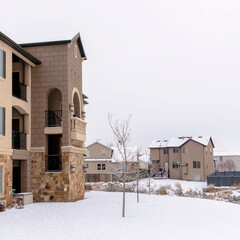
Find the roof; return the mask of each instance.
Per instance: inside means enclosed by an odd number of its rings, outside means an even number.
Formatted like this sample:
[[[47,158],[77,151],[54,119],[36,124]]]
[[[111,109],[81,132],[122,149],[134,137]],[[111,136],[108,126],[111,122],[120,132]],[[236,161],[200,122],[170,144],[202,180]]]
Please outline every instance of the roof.
[[[26,58],[31,62],[37,65],[41,64],[41,61],[39,60],[24,49],[23,49],[21,45],[18,44],[1,32],[0,33],[0,40],[2,41],[11,47],[16,51]]]
[[[153,140],[150,145],[149,148],[162,148],[175,147],[179,147],[183,145],[190,140],[192,140],[201,144],[205,146],[207,146],[210,140],[211,142],[212,140],[210,136],[200,136],[190,137],[186,137],[182,136],[184,137],[173,137],[168,140]],[[213,145],[213,142],[212,143]]]
[[[99,162],[111,162],[111,159],[87,159],[86,157],[85,162],[89,162],[87,161],[92,162],[96,161]]]
[[[88,60],[87,59],[82,43],[80,35],[80,33],[79,33],[76,35],[71,39],[66,40],[50,41],[42,42],[28,43],[18,44],[22,47],[30,47],[43,46],[58,45],[67,44],[73,42],[76,38],[77,40],[78,47],[82,58],[83,56],[84,60]]]
[[[138,147],[136,146],[132,146],[134,147],[126,147],[127,154],[126,152],[126,154],[129,162],[137,162],[138,160]],[[121,162],[123,159],[122,152],[123,154],[122,150],[124,149],[120,149],[120,152],[117,147],[112,147],[113,153],[112,162]]]

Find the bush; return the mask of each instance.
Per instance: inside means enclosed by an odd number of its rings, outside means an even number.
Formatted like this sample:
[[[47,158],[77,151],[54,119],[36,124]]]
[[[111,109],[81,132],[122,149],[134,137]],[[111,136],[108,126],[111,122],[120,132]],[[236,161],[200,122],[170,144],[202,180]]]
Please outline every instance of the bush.
[[[6,205],[6,203],[4,201],[0,200],[0,212],[1,212],[5,211]]]
[[[182,196],[183,195],[183,191],[181,187],[179,189],[178,187],[175,191],[175,194],[178,196]],[[181,186],[181,185],[180,184],[180,186]]]
[[[161,187],[160,186],[158,190],[156,190],[156,194],[157,194],[160,195],[158,194],[162,195],[166,195],[167,193],[166,187],[162,186]]]
[[[176,188],[180,189],[181,188],[181,184],[180,183],[176,183],[175,186]]]

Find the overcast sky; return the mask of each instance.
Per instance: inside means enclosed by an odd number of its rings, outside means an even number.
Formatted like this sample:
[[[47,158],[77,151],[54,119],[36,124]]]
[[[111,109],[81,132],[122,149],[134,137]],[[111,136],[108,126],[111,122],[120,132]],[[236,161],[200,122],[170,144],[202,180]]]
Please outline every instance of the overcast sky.
[[[240,2],[236,0],[203,0],[199,1],[189,0],[92,0],[72,0],[64,1],[60,0],[36,1],[25,0],[1,1],[1,13],[0,30],[18,43],[70,39],[78,32],[80,32],[88,60],[83,62],[83,84],[84,92],[89,98],[89,104],[86,108],[87,116],[87,143],[91,143],[97,139],[102,139],[102,143],[112,142],[113,137],[108,124],[107,115],[109,111],[116,118],[125,119],[132,113],[131,125],[132,129],[131,144],[144,147],[148,146],[153,139],[164,139],[175,136],[211,135],[216,148],[234,150],[240,150],[240,12]]]

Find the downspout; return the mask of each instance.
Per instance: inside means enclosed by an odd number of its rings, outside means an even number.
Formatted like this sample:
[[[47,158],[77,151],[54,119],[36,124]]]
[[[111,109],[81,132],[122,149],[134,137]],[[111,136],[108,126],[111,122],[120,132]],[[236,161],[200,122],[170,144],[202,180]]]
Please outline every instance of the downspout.
[[[205,148],[203,144],[203,168],[204,182],[206,180],[206,176],[205,169],[206,171],[205,166],[206,168],[205,163],[205,155],[204,154]]]

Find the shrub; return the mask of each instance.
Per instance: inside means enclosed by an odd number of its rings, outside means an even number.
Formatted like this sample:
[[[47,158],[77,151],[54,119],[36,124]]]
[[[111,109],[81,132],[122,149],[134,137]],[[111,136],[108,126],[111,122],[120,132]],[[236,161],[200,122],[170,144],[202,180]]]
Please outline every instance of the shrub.
[[[167,193],[166,187],[162,186],[156,191],[158,193],[156,194],[164,195],[168,194]]]
[[[0,200],[0,212],[1,212],[5,211],[6,205],[6,203],[4,201]]]
[[[171,185],[166,185],[165,188],[169,190],[173,190],[172,189]]]
[[[180,183],[176,183],[175,186],[176,188],[180,189],[181,188],[181,184]]]
[[[178,196],[182,196],[183,195],[183,191],[181,187],[179,189],[179,187],[175,190],[175,194]],[[180,184],[180,186],[181,186],[181,185]]]

